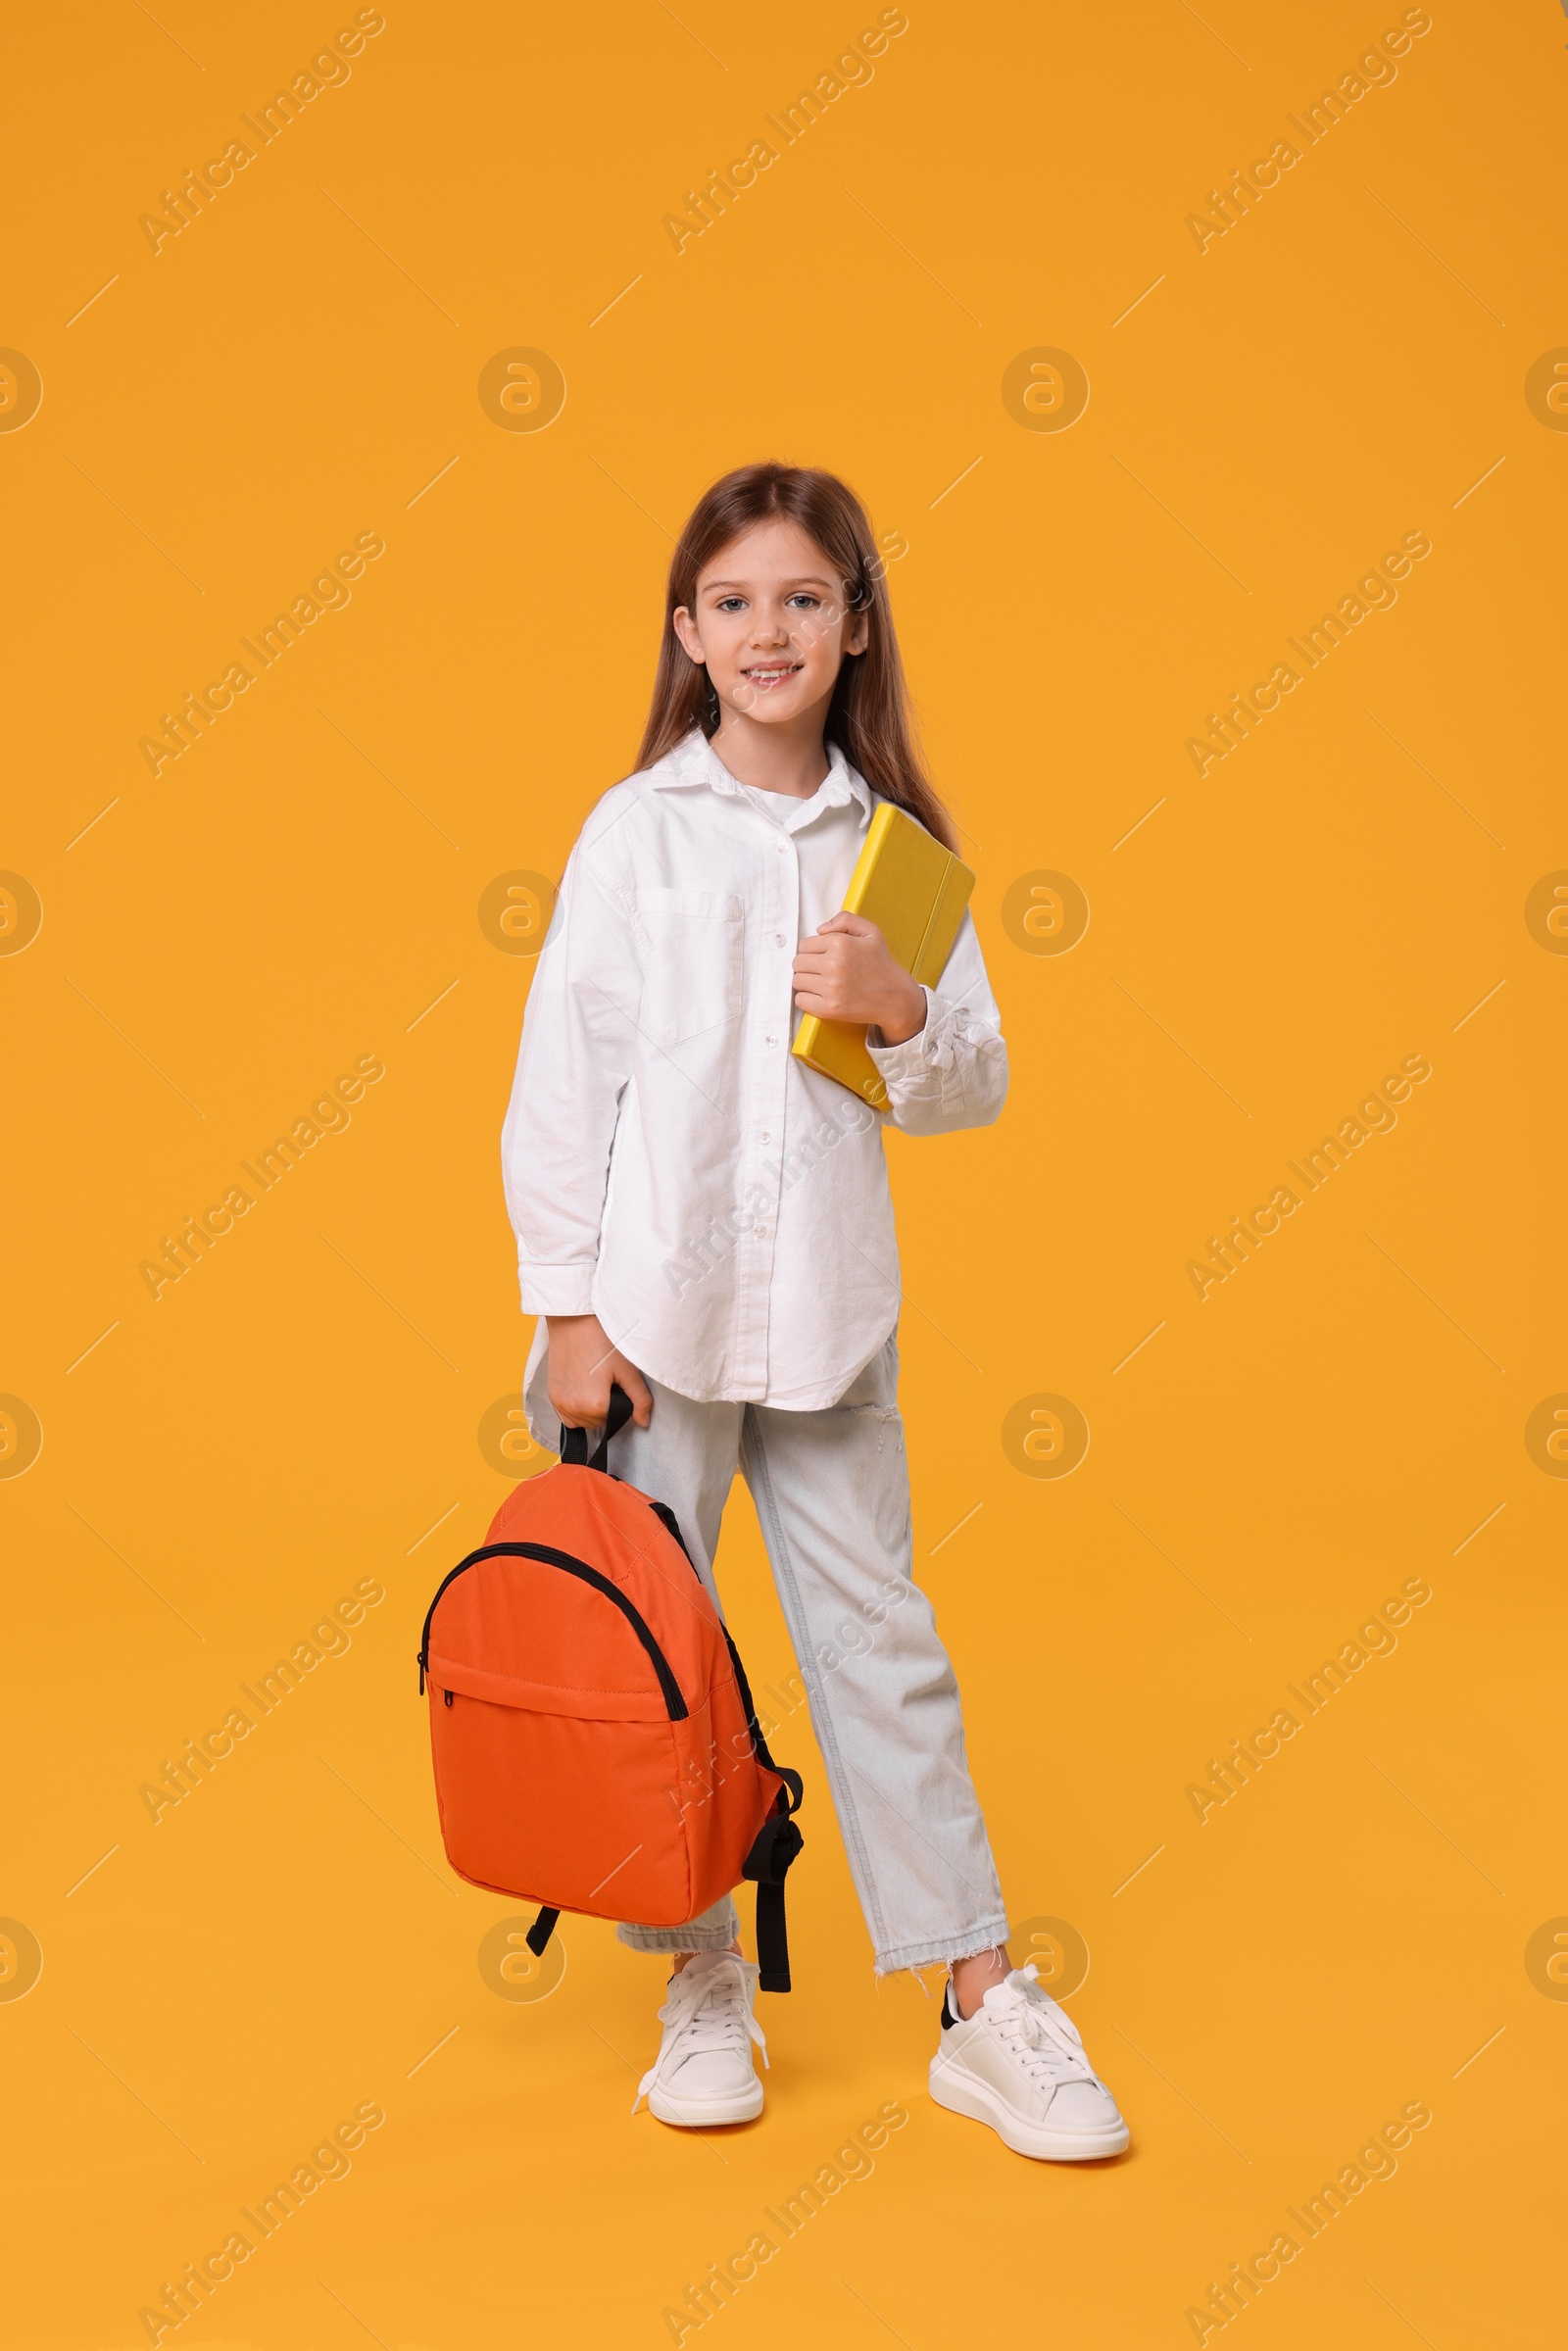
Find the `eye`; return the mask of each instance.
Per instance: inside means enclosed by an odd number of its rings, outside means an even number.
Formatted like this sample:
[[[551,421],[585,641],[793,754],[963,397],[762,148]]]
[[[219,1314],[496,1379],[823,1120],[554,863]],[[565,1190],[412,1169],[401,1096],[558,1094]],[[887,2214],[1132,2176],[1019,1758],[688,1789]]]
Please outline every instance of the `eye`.
[[[797,591],[786,600],[790,606],[797,606],[808,609],[814,609],[820,605],[821,599],[807,591]]]
[[[744,609],[744,599],[737,595],[729,595],[718,600],[714,609],[720,612],[727,612]]]

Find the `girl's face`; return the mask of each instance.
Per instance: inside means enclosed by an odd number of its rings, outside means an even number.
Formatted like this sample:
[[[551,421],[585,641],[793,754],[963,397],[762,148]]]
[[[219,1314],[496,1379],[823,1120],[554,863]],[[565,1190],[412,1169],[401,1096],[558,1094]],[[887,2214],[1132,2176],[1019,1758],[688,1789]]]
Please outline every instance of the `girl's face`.
[[[769,727],[821,720],[845,656],[862,653],[868,640],[868,616],[846,610],[843,585],[824,554],[797,524],[777,517],[752,527],[723,549],[700,571],[693,608],[677,608],[672,622],[688,657],[707,667],[726,720],[736,713]]]

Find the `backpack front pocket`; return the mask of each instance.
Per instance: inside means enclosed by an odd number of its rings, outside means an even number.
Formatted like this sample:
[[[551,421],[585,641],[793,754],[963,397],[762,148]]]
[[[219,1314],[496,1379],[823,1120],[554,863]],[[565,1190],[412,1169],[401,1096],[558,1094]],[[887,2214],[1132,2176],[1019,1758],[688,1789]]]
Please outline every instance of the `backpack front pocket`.
[[[431,1725],[437,1803],[449,1863],[467,1881],[514,1896],[599,1917],[656,1925],[677,1925],[693,1914],[688,1823],[669,1792],[676,1766],[669,1721],[607,1721],[518,1707],[459,1694]],[[611,1790],[612,1803],[593,1800]]]
[[[688,1916],[690,1873],[684,1816],[670,1792],[676,1770],[673,1727],[687,1723],[690,1709],[668,1659],[638,1607],[614,1582],[589,1563],[551,1544],[505,1543],[482,1546],[446,1577],[428,1610],[418,1662],[430,1698],[432,1753],[443,1837],[452,1867],[474,1884],[596,1915],[673,1925]]]

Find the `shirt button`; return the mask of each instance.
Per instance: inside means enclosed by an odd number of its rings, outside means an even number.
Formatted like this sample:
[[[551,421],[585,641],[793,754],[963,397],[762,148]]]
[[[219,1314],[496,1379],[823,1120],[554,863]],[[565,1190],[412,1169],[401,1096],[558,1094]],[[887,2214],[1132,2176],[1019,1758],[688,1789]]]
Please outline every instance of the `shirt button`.
[[[788,844],[781,841],[776,846],[778,854],[788,854]]]
[[[761,1133],[760,1140],[763,1145],[770,1144],[771,1138],[770,1133],[765,1131]]]
[[[768,1035],[765,1039],[765,1044],[769,1047],[775,1047],[777,1043],[777,1038],[773,1035]]]
[[[774,946],[781,948],[785,946],[785,939],[783,934],[774,934]]]

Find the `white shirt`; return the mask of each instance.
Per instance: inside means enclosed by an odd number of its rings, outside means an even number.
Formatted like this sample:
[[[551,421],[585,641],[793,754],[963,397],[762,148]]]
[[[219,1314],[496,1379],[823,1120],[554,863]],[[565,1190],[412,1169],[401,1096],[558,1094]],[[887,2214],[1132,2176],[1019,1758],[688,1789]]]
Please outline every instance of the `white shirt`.
[[[522,1310],[539,1316],[596,1313],[613,1345],[652,1379],[695,1400],[754,1400],[804,1410],[833,1404],[895,1329],[900,1303],[899,1265],[881,1124],[927,1135],[993,1122],[1006,1095],[1007,1059],[976,935],[967,912],[918,1036],[893,1048],[868,1044],[891,1100],[884,1114],[793,1056],[793,959],[799,943],[840,906],[878,798],[832,745],[828,777],[808,802],[753,792],[732,777],[698,731],[654,767],[612,788],[594,808],[570,857],[530,992],[502,1151],[507,1202],[518,1245]]]

